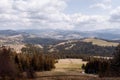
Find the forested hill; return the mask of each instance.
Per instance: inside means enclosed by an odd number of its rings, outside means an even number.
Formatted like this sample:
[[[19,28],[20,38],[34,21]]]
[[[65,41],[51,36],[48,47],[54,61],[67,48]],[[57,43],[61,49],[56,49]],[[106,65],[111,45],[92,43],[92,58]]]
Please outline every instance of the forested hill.
[[[48,46],[48,52],[54,53],[53,52],[57,53],[70,54],[83,54],[98,55],[104,56],[107,55],[112,56],[113,52],[114,54],[115,47],[113,46],[103,46],[93,45],[92,42],[88,42],[76,41],[72,41],[74,42],[70,41],[68,42],[64,42],[54,45],[52,45]]]
[[[38,38],[26,38],[24,41],[24,43],[37,45],[38,44],[42,46],[44,48],[41,50],[44,50],[44,52],[49,53],[55,53],[70,54],[83,54],[98,55],[103,55],[103,56],[107,55],[111,56],[114,52],[115,48],[119,43],[106,40],[95,38],[86,38],[82,39],[68,40],[61,40],[46,38],[42,38],[36,37]]]
[[[24,38],[23,43],[30,44],[39,44],[43,46],[46,45],[51,45],[59,43],[64,41],[66,40],[60,40],[48,38],[43,38],[37,37],[33,38],[27,37],[29,38]]]

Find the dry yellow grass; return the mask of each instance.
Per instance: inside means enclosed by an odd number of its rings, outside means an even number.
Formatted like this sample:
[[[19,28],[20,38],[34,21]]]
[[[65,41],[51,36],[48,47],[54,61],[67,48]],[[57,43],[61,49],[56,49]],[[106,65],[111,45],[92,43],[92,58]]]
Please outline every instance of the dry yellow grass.
[[[82,61],[82,59],[61,59],[57,61],[59,62],[55,64],[56,69],[54,70],[64,69],[65,70],[69,70],[67,69],[71,70],[69,69],[74,70],[78,69],[76,70],[81,70],[81,68],[82,64],[86,64],[88,62]]]
[[[40,72],[36,73],[38,74],[39,77],[39,75],[42,76],[55,76],[68,75],[81,75],[81,74],[83,70],[81,68],[82,64],[86,64],[87,62],[81,60],[83,59],[60,59],[59,58],[58,63],[55,64],[55,66],[56,68],[51,71]]]
[[[60,59],[59,58],[58,63],[55,64],[56,68],[55,69],[51,71],[37,72],[36,75],[37,73],[37,78],[34,80],[120,80],[120,78],[100,78],[96,75],[84,74],[80,72],[81,68],[82,63],[83,64],[85,64],[88,62],[85,62],[80,59]]]
[[[14,49],[17,53],[20,53],[22,48],[26,46],[23,44],[6,44],[8,45],[4,45]]]
[[[83,40],[85,42],[92,42],[92,44],[100,46],[116,46],[120,43],[110,42],[98,39],[92,38],[88,38]]]

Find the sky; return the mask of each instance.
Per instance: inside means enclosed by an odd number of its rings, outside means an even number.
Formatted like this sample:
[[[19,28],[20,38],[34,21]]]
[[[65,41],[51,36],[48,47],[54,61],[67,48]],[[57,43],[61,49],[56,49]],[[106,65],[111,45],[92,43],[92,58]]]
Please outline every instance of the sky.
[[[70,30],[89,31],[95,30],[110,29],[120,29],[120,0],[0,0],[0,29],[11,29],[15,30],[20,29],[51,29]]]

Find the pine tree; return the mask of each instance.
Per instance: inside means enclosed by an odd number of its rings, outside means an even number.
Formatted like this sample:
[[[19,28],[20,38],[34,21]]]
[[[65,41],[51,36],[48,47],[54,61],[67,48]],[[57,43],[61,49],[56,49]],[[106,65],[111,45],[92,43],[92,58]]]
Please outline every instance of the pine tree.
[[[11,54],[11,50],[10,49],[6,49],[5,47],[1,49],[0,52],[0,75],[3,79],[5,77],[9,77],[13,78],[18,76],[18,72],[17,67],[14,62],[10,55]]]
[[[114,54],[114,58],[111,66],[112,71],[110,72],[115,75],[113,76],[119,76],[120,78],[120,43],[116,48],[116,50]]]

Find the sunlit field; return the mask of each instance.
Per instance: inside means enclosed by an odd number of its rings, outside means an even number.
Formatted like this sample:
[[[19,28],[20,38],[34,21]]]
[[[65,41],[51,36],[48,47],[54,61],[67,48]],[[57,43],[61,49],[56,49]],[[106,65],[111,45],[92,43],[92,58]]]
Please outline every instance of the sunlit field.
[[[55,69],[54,69],[51,71],[42,72],[38,72],[39,74],[40,76],[40,74],[45,76],[46,76],[46,72],[47,73],[51,73],[49,74],[47,75],[61,75],[65,74],[68,75],[72,74],[73,75],[78,75],[74,73],[78,72],[76,73],[82,73],[83,70],[81,68],[82,64],[86,64],[87,62],[81,60],[83,59],[58,59],[60,60],[56,60],[59,62],[55,64]],[[44,74],[45,74],[45,75],[44,75]]]
[[[69,77],[74,78],[76,76],[77,77],[81,77],[79,76],[84,77],[96,77],[96,75],[90,75],[84,74],[82,68],[81,69],[82,65],[82,64],[86,64],[87,62],[81,60],[83,59],[58,59],[60,60],[56,60],[59,62],[55,64],[55,69],[51,70],[53,71],[38,72],[36,73],[38,78],[40,78],[37,80],[41,79],[45,80],[49,79],[47,80],[52,79],[50,80],[55,79],[56,80],[57,78],[61,78],[60,79],[64,77],[67,77],[65,78]]]
[[[55,66],[56,68],[51,71],[39,72],[35,73],[37,74],[37,78],[34,80],[120,80],[119,78],[103,78],[101,79],[100,77],[99,79],[97,75],[87,74],[83,73],[82,67],[81,69],[82,64],[86,64],[87,62],[81,60],[83,59],[60,59],[59,58],[58,63],[55,64]]]
[[[84,61],[81,60],[83,59],[61,59],[57,61],[59,62],[55,64],[56,69],[53,71],[71,71],[69,70],[74,71],[82,71],[81,67],[82,65],[88,63]]]

